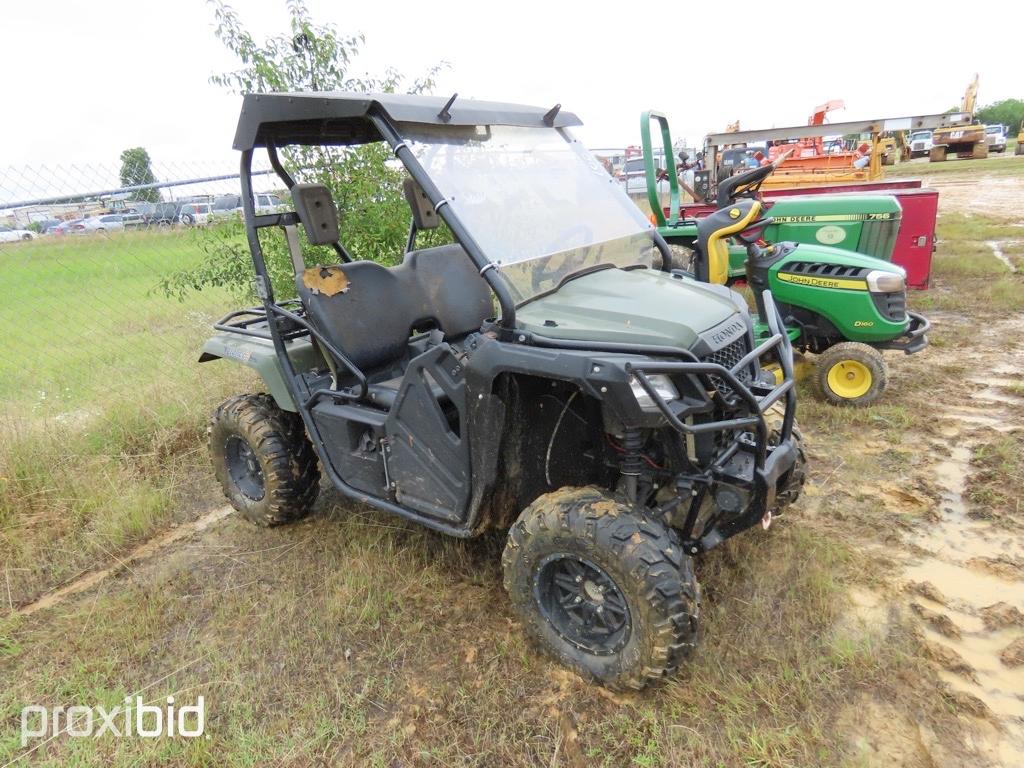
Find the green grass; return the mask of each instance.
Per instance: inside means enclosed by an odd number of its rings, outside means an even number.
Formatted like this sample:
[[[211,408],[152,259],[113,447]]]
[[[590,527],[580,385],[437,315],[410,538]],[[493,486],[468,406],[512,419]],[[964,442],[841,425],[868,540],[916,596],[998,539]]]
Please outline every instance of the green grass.
[[[1020,227],[1020,219],[1012,216],[1001,219],[975,214],[968,215],[963,213],[949,212],[941,215],[937,221],[936,234],[940,242],[1003,240],[1018,240],[1024,238],[1024,228]]]
[[[1015,227],[1012,220],[1004,220],[978,215],[966,215],[958,213],[940,214],[937,225],[938,246],[932,264],[933,286],[927,293],[914,297],[918,308],[924,311],[984,311],[1012,312],[1024,307],[1024,273],[1011,271],[1007,265],[995,257],[989,242],[1003,243],[1021,238],[1024,232],[1020,227]],[[1014,264],[1020,259],[1013,245],[1008,245],[1003,251]]]
[[[0,267],[4,275],[5,300],[0,307],[0,324],[6,331],[0,345],[0,399],[52,415],[54,410],[86,407],[109,394],[147,385],[155,379],[181,383],[196,379],[191,359],[211,320],[231,307],[228,295],[220,291],[202,292],[184,304],[155,290],[159,277],[168,271],[193,265],[202,255],[190,232],[155,232],[119,233],[108,236],[42,238],[29,243],[0,246]]]
[[[4,564],[3,602],[24,601],[88,567],[111,562],[129,545],[190,514],[210,501],[197,502],[190,476],[202,462],[202,423],[212,404],[241,382],[235,365],[197,365],[198,351],[212,321],[231,306],[225,292],[204,292],[182,303],[153,290],[164,271],[192,264],[201,256],[190,232],[146,232],[87,237],[47,238],[0,247],[0,266],[5,280],[5,301],[0,308],[0,324],[6,331],[0,346],[0,561]]]
[[[992,438],[975,447],[971,462],[979,470],[970,477],[968,485],[968,497],[985,516],[1007,518],[1019,524],[1024,511],[1024,430]],[[1024,389],[1019,386],[1008,388],[1012,394],[1023,394]]]
[[[999,176],[1018,176],[1024,173],[1024,156],[1013,156],[1013,149],[1009,146],[1004,156],[993,154],[984,159],[967,159],[963,160],[952,158],[940,163],[923,162],[901,163],[885,169],[885,176],[890,177],[904,177],[937,176],[960,173]]]
[[[845,590],[867,563],[845,545],[816,534],[804,519],[783,520],[770,534],[739,537],[700,562],[707,639],[694,660],[673,682],[639,695],[611,696],[535,652],[512,622],[498,567],[501,539],[456,542],[351,505],[325,506],[321,515],[296,526],[266,532],[235,519],[135,586],[91,597],[58,612],[0,624],[13,652],[0,659],[0,671],[19,683],[0,692],[0,764],[16,755],[17,714],[26,701],[105,704],[168,676],[147,693],[154,699],[173,693],[181,703],[206,696],[209,741],[55,740],[38,754],[40,765],[65,765],[78,753],[84,764],[224,766],[337,764],[341,765],[596,766],[745,765],[784,768],[840,765],[848,750],[844,735],[831,725],[864,689],[925,720],[941,716],[942,701],[901,685],[906,676],[921,673],[910,638],[888,622],[869,625],[850,615]]]

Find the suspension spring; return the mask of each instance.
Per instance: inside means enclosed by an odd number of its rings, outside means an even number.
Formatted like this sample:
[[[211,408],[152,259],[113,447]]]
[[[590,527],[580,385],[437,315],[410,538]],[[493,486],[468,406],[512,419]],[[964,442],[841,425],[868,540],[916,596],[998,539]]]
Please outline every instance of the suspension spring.
[[[620,459],[620,472],[624,479],[626,497],[632,503],[637,503],[637,491],[638,481],[643,463],[641,452],[643,447],[643,438],[642,431],[637,428],[630,428],[625,431],[621,444],[623,449]]]

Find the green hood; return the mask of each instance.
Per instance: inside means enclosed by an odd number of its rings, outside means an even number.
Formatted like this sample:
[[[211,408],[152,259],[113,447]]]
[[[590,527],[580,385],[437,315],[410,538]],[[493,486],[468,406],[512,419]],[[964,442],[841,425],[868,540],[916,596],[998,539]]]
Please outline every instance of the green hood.
[[[650,269],[621,270],[612,268],[588,274],[569,281],[553,293],[531,301],[517,310],[517,326],[525,331],[554,338],[637,344],[663,345],[686,348],[693,347],[699,334],[746,310],[740,296],[720,286],[711,286]]]
[[[805,261],[832,264],[892,272],[900,272],[902,268],[888,261],[868,255],[831,246],[817,244],[801,243],[794,249],[792,253],[779,263],[782,269],[786,263]]]

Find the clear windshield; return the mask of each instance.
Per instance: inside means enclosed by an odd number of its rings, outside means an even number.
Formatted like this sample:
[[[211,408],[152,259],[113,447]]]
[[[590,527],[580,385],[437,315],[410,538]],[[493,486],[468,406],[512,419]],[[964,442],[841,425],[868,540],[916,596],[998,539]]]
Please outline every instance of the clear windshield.
[[[604,265],[623,267],[652,264],[653,228],[596,159],[567,132],[555,129],[499,126],[441,127],[407,124],[399,127],[404,139],[484,253],[502,271],[520,302],[549,290],[570,274]]]

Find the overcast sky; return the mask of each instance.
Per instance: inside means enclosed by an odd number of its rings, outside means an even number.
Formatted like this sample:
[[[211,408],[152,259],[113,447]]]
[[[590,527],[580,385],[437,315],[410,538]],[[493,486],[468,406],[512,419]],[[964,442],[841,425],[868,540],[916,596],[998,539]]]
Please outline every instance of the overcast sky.
[[[833,115],[834,121],[940,112],[956,104],[976,70],[980,75],[980,103],[1024,96],[1024,78],[1018,61],[1024,6],[1019,0],[985,5],[992,17],[958,21],[953,13],[936,23],[935,3],[821,4],[786,2],[707,4],[705,13],[689,2],[608,5],[524,0],[513,3],[464,2],[368,3],[308,0],[315,19],[332,23],[343,33],[364,32],[367,41],[352,73],[381,74],[387,66],[414,77],[443,59],[451,65],[439,78],[437,93],[548,105],[558,102],[584,119],[578,134],[591,148],[637,144],[639,113],[653,107],[671,116],[674,137],[696,140],[738,118],[744,128],[804,124],[813,107],[830,99],[845,99],[846,110]],[[117,165],[122,148],[146,146],[157,165],[199,169],[235,166],[230,146],[240,100],[208,82],[209,75],[232,68],[235,63],[214,36],[211,10],[204,0],[139,0],[117,3],[4,0],[0,70],[4,78],[0,142],[0,175],[7,166]],[[233,3],[258,38],[287,29],[284,0]]]

